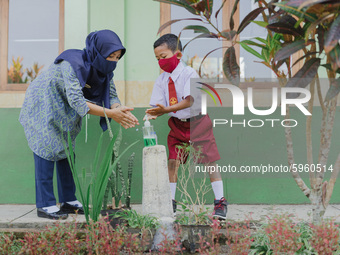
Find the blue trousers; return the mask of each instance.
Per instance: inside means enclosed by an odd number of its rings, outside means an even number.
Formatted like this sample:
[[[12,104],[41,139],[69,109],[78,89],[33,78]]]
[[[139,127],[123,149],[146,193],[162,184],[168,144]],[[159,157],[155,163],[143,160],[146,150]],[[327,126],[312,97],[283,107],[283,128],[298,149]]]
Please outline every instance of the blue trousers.
[[[57,176],[57,181],[59,201],[61,203],[72,201],[76,200],[75,193],[75,185],[70,167],[67,159],[60,160],[55,162],[46,160],[34,154],[35,168],[35,176],[36,198],[36,207],[38,208],[56,205],[56,199],[54,195],[53,184],[54,165],[56,162]]]

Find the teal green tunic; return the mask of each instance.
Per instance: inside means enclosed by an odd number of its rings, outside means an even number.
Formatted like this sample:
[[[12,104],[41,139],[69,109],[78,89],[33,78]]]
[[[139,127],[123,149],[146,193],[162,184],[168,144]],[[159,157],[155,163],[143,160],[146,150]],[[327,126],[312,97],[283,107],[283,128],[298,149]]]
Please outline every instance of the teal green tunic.
[[[76,136],[80,133],[82,123],[82,119],[90,109],[87,105],[80,84],[72,67],[66,60],[58,64],[52,64],[49,69],[37,77],[29,86],[26,92],[24,103],[21,110],[19,120],[24,129],[28,144],[32,151],[37,155],[47,160],[56,161],[66,158],[64,143],[67,144],[67,136],[69,131],[74,148]],[[117,96],[116,89],[112,79],[110,85],[110,105],[120,102]]]

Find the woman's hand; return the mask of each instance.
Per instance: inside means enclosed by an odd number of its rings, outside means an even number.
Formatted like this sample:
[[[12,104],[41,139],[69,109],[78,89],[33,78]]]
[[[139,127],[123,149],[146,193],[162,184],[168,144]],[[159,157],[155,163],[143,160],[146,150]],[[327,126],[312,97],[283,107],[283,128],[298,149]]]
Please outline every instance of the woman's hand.
[[[134,108],[123,106],[112,109],[108,110],[107,109],[108,115],[107,113],[108,117],[112,119],[124,127],[125,129],[135,127],[136,124],[139,125],[138,119],[134,116],[131,112]]]

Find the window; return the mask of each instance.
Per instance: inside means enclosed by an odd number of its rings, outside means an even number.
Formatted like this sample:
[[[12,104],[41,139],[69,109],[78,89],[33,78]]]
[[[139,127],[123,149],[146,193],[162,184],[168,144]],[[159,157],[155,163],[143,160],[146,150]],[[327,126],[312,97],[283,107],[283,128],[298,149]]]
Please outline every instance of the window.
[[[0,90],[13,91],[24,91],[27,87],[29,82],[36,77],[36,75],[48,67],[53,61],[59,52],[63,51],[64,43],[64,0],[29,0],[0,0],[0,18],[1,22],[0,55]]]
[[[215,39],[207,38],[201,38],[195,40],[191,42],[187,48],[183,52],[183,56],[182,60],[188,65],[192,66],[196,70],[198,71],[201,62],[204,56],[212,50],[218,48],[222,48],[223,42]],[[202,70],[201,75],[204,78],[223,78],[222,64],[223,62],[223,50],[221,49],[214,52],[207,57],[204,62],[202,66]],[[190,13],[186,9],[172,4],[171,9],[171,20],[186,18],[196,18],[196,16]],[[171,32],[177,35],[180,33],[182,28],[188,25],[203,25],[202,22],[189,20],[191,21],[182,21],[175,23],[171,26]],[[183,47],[192,39],[198,35],[191,30],[184,30],[181,35],[181,40]],[[222,5],[222,0],[215,0],[213,4],[213,10],[215,11]],[[217,22],[221,30],[223,22],[222,15],[222,11],[218,17]],[[210,31],[214,31],[213,26],[205,25]],[[214,17],[211,21],[215,22],[215,26],[217,25]]]

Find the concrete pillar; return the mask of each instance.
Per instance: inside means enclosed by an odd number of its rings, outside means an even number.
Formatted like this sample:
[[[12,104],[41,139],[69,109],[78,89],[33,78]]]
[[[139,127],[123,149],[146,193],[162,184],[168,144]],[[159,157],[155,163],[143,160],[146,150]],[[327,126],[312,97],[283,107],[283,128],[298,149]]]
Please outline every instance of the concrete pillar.
[[[167,235],[169,239],[174,239],[175,233],[173,226],[174,219],[173,214],[172,202],[170,186],[168,174],[168,170],[166,152],[165,146],[159,145],[148,147],[143,148],[143,186],[142,209],[142,213],[145,215],[149,214],[159,218],[160,224],[160,228],[157,230],[153,240],[152,250],[157,250],[159,245],[164,239],[163,232]]]
[[[165,146],[161,145],[155,145],[157,146],[145,147],[143,150],[143,185],[142,208],[142,214],[151,214],[159,218],[164,217],[173,217],[173,212],[171,194],[168,172],[167,159]]]

